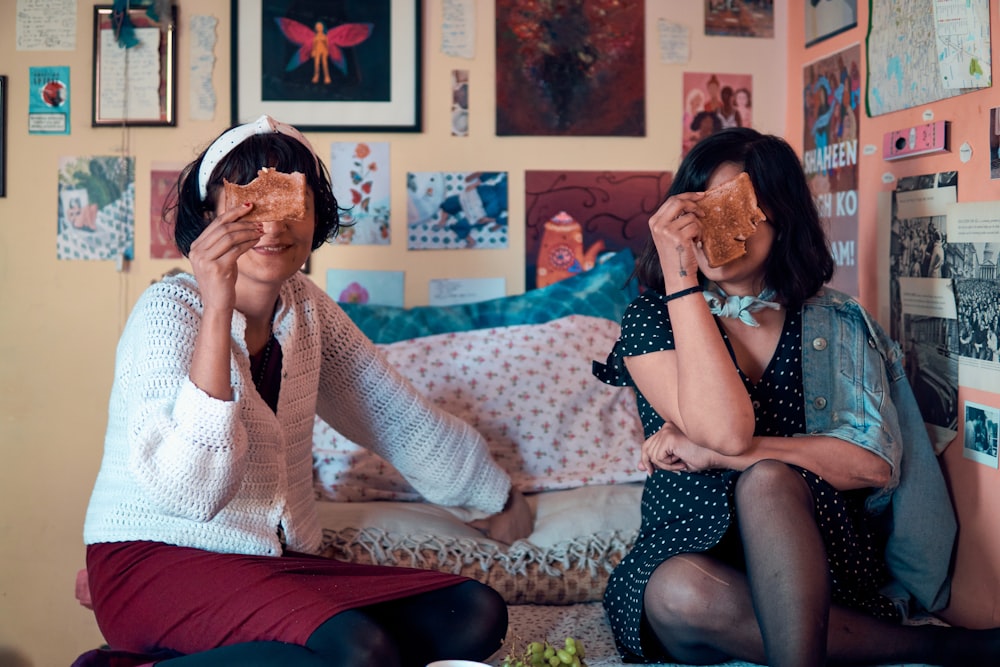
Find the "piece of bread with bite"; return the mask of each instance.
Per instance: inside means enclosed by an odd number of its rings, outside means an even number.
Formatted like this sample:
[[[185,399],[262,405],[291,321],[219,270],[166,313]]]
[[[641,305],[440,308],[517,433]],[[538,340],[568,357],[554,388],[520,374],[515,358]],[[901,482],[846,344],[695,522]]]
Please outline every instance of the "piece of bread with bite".
[[[298,172],[284,173],[271,168],[263,168],[258,171],[258,176],[247,185],[240,185],[224,180],[225,209],[230,209],[250,201],[254,207],[242,220],[259,222],[289,219],[302,220],[305,216],[306,192],[305,174]]]
[[[702,233],[701,237],[702,247],[710,267],[719,267],[746,254],[746,239],[755,232],[758,224],[767,218],[758,205],[756,195],[748,174],[741,171],[737,177],[706,192],[698,204],[704,214],[701,220]]]

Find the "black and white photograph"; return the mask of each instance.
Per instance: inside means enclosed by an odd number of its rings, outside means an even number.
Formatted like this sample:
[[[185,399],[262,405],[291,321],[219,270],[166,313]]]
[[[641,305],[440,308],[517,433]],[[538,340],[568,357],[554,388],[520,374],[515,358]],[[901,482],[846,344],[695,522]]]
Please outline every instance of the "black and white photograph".
[[[998,468],[998,424],[1000,424],[1000,409],[966,401],[965,406],[965,413],[963,447],[963,457],[994,468]]]
[[[952,353],[957,335],[957,323],[955,319],[939,317],[905,314],[903,320],[903,337],[901,341],[904,352],[904,367],[926,423],[950,431],[957,430],[958,382],[958,357]]]

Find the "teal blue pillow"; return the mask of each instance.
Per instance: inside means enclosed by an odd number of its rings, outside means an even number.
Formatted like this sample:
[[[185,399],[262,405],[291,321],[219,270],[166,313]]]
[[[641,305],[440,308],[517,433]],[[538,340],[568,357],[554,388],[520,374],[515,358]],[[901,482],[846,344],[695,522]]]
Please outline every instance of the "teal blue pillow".
[[[548,286],[521,294],[474,303],[451,306],[422,306],[407,308],[350,303],[340,304],[346,313],[374,343],[383,344],[436,334],[494,327],[546,322],[573,314],[589,315],[620,322],[627,306],[639,293],[632,275],[636,258],[630,249],[624,249],[611,256],[591,270]]]

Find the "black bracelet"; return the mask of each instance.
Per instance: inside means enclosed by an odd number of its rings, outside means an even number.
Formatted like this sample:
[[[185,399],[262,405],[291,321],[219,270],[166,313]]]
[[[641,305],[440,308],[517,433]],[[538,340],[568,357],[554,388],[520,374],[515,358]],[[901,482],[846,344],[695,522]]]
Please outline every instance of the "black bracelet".
[[[687,296],[691,294],[703,292],[704,287],[697,285],[669,294],[664,297],[664,301],[667,302]]]

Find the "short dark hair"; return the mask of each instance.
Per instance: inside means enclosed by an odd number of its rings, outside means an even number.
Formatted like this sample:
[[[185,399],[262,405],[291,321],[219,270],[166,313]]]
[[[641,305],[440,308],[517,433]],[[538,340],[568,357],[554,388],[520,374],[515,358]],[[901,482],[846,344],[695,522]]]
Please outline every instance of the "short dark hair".
[[[340,226],[339,207],[332,190],[329,174],[325,166],[309,148],[294,138],[280,133],[270,133],[250,136],[221,159],[214,169],[207,184],[208,197],[201,201],[198,180],[200,167],[205,155],[205,150],[181,172],[176,188],[164,205],[164,220],[170,220],[169,213],[174,213],[174,239],[179,250],[187,257],[191,246],[214,216],[218,196],[222,191],[224,179],[243,186],[256,178],[261,167],[271,167],[283,173],[300,172],[305,174],[307,184],[313,193],[316,219],[312,247],[313,251],[337,236]]]
[[[681,193],[703,191],[714,171],[723,163],[734,163],[742,166],[749,176],[756,192],[759,204],[774,229],[774,240],[765,267],[765,284],[777,292],[777,298],[789,308],[797,308],[832,278],[835,265],[827,237],[799,157],[784,139],[748,128],[727,128],[702,140],[694,146],[680,164],[666,197]],[[649,239],[637,261],[635,276],[644,287],[662,292],[664,288],[664,278],[655,246]]]

